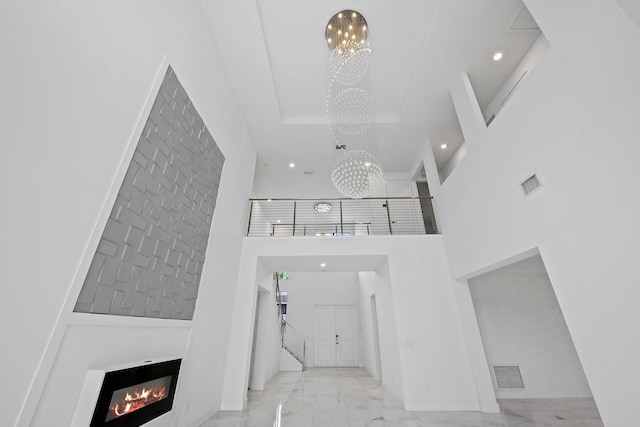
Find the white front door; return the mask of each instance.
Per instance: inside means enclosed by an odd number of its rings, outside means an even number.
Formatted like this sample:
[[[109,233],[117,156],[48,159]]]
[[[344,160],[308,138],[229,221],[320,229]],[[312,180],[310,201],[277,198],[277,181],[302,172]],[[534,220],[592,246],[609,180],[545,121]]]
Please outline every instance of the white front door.
[[[329,367],[359,367],[357,329],[357,318],[355,306],[324,306],[316,306],[315,312],[316,366]]]
[[[316,366],[336,366],[336,355],[335,348],[336,344],[335,317],[335,306],[316,306],[315,326],[316,348]]]

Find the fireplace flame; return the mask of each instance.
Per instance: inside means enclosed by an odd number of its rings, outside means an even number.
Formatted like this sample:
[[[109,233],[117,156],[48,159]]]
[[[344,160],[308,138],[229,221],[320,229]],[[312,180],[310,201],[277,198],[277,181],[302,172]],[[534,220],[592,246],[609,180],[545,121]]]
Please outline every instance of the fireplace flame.
[[[166,397],[166,386],[156,388],[142,388],[142,390],[136,389],[131,392],[127,392],[123,400],[114,404],[110,409],[115,416],[119,417],[135,411],[155,402],[161,400]]]

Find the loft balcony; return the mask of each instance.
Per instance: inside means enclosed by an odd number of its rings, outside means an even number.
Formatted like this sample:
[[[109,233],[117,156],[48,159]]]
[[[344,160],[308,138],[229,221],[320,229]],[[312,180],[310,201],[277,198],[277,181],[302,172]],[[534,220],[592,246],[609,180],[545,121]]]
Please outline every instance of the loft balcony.
[[[356,236],[377,235],[411,235],[438,234],[431,197],[376,197],[359,199],[250,199],[250,211],[247,229],[247,236],[254,237]]]

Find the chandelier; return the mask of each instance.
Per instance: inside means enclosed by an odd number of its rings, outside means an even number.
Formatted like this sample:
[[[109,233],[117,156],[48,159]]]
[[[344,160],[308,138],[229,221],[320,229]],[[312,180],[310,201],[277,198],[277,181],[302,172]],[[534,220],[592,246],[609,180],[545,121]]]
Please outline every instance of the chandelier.
[[[370,153],[365,150],[346,150],[338,156],[334,163],[332,170],[332,180],[338,191],[345,196],[356,199],[367,197],[372,189],[377,188],[380,184],[384,182],[382,169],[376,158]]]
[[[319,202],[314,205],[314,210],[315,210],[320,213],[327,213],[331,211],[332,207],[331,203],[325,202]]]
[[[368,59],[370,51],[369,43],[364,40],[360,42],[344,39],[340,45],[333,49],[329,59],[329,71],[331,78],[341,84],[348,86],[359,82],[365,75],[368,69]]]
[[[369,92],[367,75],[369,64],[370,45],[367,39],[368,29],[366,21],[360,13],[352,10],[345,10],[333,16],[326,27],[325,38],[331,51],[329,59],[327,110],[328,121],[331,137],[337,149],[331,175],[332,180],[337,190],[343,195],[350,198],[363,198],[368,196],[373,190],[384,182],[382,167],[377,159],[372,129],[373,111],[373,102]]]

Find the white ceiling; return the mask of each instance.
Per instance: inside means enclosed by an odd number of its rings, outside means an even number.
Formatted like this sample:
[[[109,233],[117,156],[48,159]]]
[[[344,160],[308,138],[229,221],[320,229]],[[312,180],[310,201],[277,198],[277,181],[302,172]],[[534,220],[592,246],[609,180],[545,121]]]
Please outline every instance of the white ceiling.
[[[431,139],[440,168],[448,160],[463,139],[449,93],[452,80],[463,71],[472,72],[482,102],[486,102],[487,94],[503,83],[536,37],[535,33],[509,30],[523,8],[522,0],[401,0],[393,2],[378,0],[327,0],[320,2],[237,0],[203,0],[203,5],[230,80],[258,148],[255,197],[284,197],[288,189],[297,186],[316,196],[335,196],[329,175],[335,151],[326,121],[327,69],[329,50],[324,39],[325,25],[334,14],[345,9],[359,10],[367,20],[372,51],[369,63],[369,84],[376,111],[374,129],[379,158],[386,172],[415,173],[415,159],[424,143]],[[497,64],[490,60],[492,53],[497,49],[505,50],[505,59]],[[449,145],[446,151],[438,148],[443,141]],[[297,163],[293,171],[287,167],[290,162]],[[313,174],[305,175],[303,170],[314,170]]]

